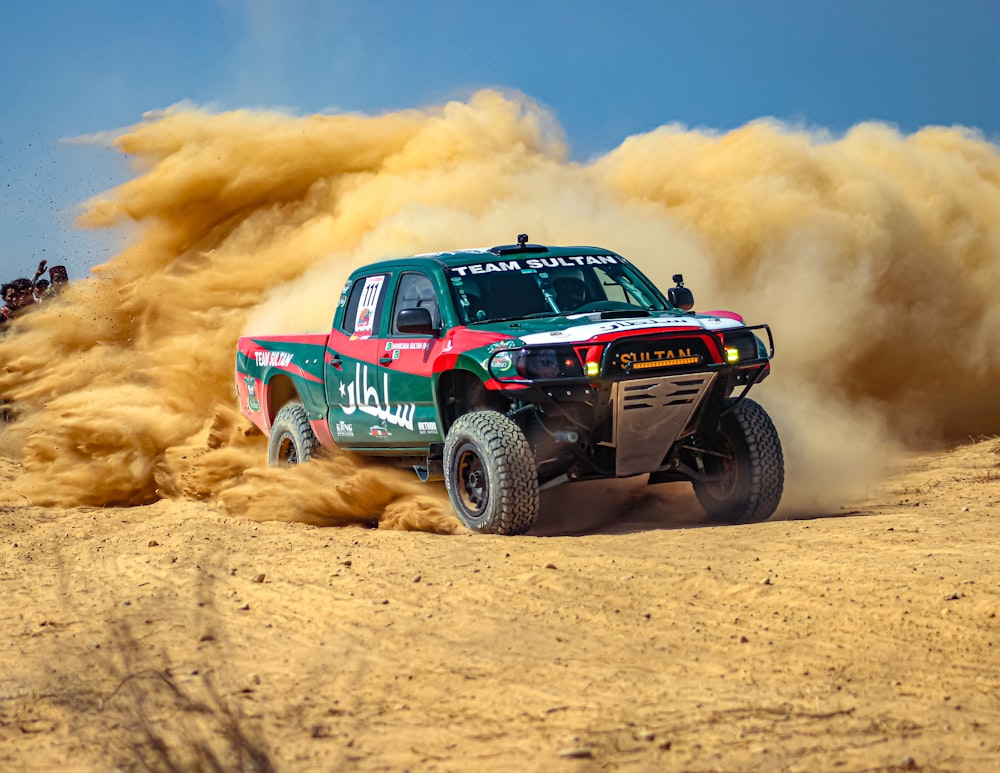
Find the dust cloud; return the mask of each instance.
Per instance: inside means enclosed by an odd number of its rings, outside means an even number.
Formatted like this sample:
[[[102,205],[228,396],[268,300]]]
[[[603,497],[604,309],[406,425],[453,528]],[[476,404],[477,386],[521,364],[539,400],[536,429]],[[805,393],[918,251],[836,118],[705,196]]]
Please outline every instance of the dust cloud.
[[[1000,306],[994,303],[1000,263],[1000,151],[976,132],[960,128],[928,128],[906,137],[887,125],[865,123],[838,138],[762,120],[723,135],[670,126],[627,139],[614,151],[586,163],[571,163],[556,119],[522,95],[482,90],[465,102],[376,116],[320,115],[303,117],[248,111],[215,114],[184,104],[153,114],[115,136],[114,145],[134,163],[135,178],[85,206],[84,227],[131,229],[130,245],[60,297],[15,321],[0,339],[0,396],[11,401],[16,419],[0,433],[0,452],[24,460],[23,495],[36,504],[58,506],[137,504],[179,496],[216,501],[234,513],[323,524],[354,523],[449,532],[457,528],[442,490],[342,455],[280,476],[265,467],[265,443],[234,410],[234,348],[238,334],[325,330],[348,272],[379,257],[510,242],[522,231],[541,243],[604,245],[629,257],[664,287],[681,271],[702,309],[733,308],[751,323],[770,322],[778,349],[772,377],[753,392],[776,418],[789,467],[783,514],[829,511],[879,477],[883,466],[903,449],[1000,431],[1000,413],[993,386],[1000,378]]]

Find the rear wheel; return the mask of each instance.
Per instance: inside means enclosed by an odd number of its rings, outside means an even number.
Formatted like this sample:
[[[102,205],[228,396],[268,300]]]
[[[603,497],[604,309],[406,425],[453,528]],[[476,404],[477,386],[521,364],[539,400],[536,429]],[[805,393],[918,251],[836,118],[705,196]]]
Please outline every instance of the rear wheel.
[[[269,440],[268,453],[268,461],[271,466],[285,466],[307,462],[316,455],[320,445],[310,425],[306,409],[299,403],[289,403],[280,409],[273,423]]]
[[[737,402],[731,399],[726,406],[731,408],[721,419],[719,429],[702,437],[707,448],[701,455],[705,471],[713,479],[693,482],[694,491],[700,503],[712,520],[725,523],[746,523],[764,521],[772,515],[780,502],[784,479],[783,455],[778,434],[768,414],[758,403],[745,398]]]
[[[460,416],[448,431],[444,451],[445,484],[456,514],[469,529],[477,532],[510,535],[522,534],[531,528],[537,516],[539,507],[538,480],[534,457],[522,431],[512,420],[495,411],[477,411]]]

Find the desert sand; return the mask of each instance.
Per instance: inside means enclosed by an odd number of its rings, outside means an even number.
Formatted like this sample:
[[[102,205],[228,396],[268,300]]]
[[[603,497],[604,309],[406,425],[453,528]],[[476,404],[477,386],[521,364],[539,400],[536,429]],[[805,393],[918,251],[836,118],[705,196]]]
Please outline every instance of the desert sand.
[[[991,771],[1000,767],[1000,576],[994,553],[1000,538],[1000,441],[989,438],[944,453],[912,457],[866,498],[819,517],[737,526],[706,525],[686,485],[651,511],[639,481],[566,487],[548,492],[543,517],[532,534],[516,538],[346,527],[324,527],[232,517],[220,508],[184,499],[131,508],[41,508],[7,495],[0,510],[0,649],[0,766],[5,770],[207,769],[213,756],[226,770],[922,770]],[[5,491],[16,490],[20,464],[0,459]],[[627,500],[627,514],[607,503]]]

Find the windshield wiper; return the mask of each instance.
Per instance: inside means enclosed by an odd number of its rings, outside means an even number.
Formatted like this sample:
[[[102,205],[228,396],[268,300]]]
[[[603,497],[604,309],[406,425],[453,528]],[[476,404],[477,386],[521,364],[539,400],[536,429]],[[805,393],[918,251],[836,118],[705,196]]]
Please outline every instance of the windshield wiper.
[[[517,321],[557,316],[557,312],[540,312],[531,314],[524,314],[513,316],[492,318],[480,320],[473,320],[466,324],[474,324],[497,323]]]

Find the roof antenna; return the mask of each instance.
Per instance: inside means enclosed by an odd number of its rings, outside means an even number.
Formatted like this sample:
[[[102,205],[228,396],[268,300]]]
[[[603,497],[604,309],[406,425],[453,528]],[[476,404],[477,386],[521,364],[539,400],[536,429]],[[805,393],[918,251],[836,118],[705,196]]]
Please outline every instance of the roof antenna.
[[[517,237],[517,243],[522,249],[526,248],[526,245],[528,241],[528,234],[519,234]]]

